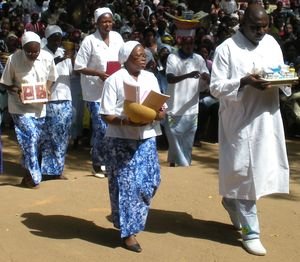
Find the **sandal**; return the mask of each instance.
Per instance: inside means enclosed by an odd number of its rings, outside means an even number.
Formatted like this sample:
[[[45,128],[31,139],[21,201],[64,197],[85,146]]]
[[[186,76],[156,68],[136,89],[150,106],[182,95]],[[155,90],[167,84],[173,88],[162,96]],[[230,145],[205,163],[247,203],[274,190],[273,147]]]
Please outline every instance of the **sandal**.
[[[39,184],[35,184],[30,176],[26,175],[27,176],[24,176],[20,184],[22,186],[27,188],[36,189],[39,187]]]

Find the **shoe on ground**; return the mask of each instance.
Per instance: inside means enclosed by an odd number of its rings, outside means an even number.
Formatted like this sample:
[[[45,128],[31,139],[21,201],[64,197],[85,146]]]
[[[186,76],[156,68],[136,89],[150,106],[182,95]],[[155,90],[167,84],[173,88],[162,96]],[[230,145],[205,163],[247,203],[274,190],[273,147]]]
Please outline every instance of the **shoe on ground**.
[[[37,189],[39,188],[39,184],[35,184],[32,179],[32,178],[28,176],[24,176],[20,184],[20,186],[27,188],[33,189]]]
[[[223,206],[228,213],[231,221],[233,225],[236,230],[241,230],[242,228],[241,224],[238,218],[237,217],[232,215],[223,198],[222,201],[223,202],[221,202]]]
[[[106,172],[105,167],[106,166],[102,166],[99,168],[100,167],[96,168],[93,168],[92,172],[93,176],[94,176],[98,178],[104,178],[106,177],[105,172]]]
[[[251,239],[249,240],[243,240],[242,243],[245,249],[251,254],[259,256],[262,256],[266,255],[267,251],[266,250],[262,244],[260,240],[261,239]]]
[[[133,252],[139,253],[142,252],[142,249],[139,243],[136,241],[135,236],[136,235],[132,235],[132,236],[124,238],[123,239],[123,244],[124,248]],[[132,242],[130,243],[127,242]]]

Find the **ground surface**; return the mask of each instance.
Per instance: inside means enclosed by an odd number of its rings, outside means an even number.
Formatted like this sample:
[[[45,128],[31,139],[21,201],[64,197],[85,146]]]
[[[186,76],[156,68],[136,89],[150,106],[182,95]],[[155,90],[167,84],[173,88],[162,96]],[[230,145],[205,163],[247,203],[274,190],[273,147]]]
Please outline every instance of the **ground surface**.
[[[261,239],[268,251],[267,257],[250,256],[241,246],[239,234],[233,230],[227,215],[221,206],[218,193],[217,160],[217,144],[203,144],[202,148],[194,148],[193,165],[187,168],[169,168],[166,162],[166,151],[160,151],[162,182],[158,192],[152,203],[152,209],[149,215],[146,230],[138,235],[138,239],[143,248],[143,253],[137,254],[127,251],[120,246],[118,231],[113,228],[107,217],[110,213],[107,184],[107,179],[99,179],[91,176],[88,149],[70,150],[67,159],[65,174],[69,180],[43,182],[38,190],[26,189],[19,186],[23,172],[20,168],[19,162],[20,154],[13,133],[2,133],[4,162],[4,173],[0,177],[0,262],[34,262],[39,261],[48,262],[141,261],[199,261],[203,262],[262,261],[282,262],[299,261],[300,253],[300,163],[300,141],[287,141],[291,170],[291,194],[273,196],[261,199],[258,203],[262,234]]]

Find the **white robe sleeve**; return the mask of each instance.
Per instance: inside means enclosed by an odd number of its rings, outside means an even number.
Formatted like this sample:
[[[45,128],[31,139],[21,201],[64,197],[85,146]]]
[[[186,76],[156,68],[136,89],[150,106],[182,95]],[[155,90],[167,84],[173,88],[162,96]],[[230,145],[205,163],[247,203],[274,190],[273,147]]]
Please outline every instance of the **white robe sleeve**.
[[[243,89],[239,90],[240,84],[240,78],[232,74],[231,71],[232,64],[229,55],[226,44],[225,46],[221,46],[221,48],[217,48],[213,62],[211,75],[210,90],[211,94],[216,98],[225,97],[230,100],[238,101],[241,96],[242,90]]]

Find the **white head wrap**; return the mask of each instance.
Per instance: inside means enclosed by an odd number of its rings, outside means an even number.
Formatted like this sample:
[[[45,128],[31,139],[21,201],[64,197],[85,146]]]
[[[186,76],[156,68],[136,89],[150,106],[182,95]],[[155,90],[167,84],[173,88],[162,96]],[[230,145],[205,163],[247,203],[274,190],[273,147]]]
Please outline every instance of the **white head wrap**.
[[[56,25],[48,25],[45,30],[45,38],[47,38],[47,39],[52,35],[56,33],[60,33],[62,35],[63,33],[60,27]]]
[[[120,64],[124,64],[128,59],[131,53],[136,46],[141,44],[137,41],[128,41],[123,44],[124,45],[120,48],[119,53],[119,60]]]
[[[36,42],[41,43],[41,41],[40,36],[35,33],[31,31],[28,31],[24,33],[22,37],[21,44],[22,42],[22,47],[29,42]]]
[[[95,22],[97,22],[99,17],[104,14],[108,13],[112,15],[113,15],[111,10],[109,8],[105,7],[101,8],[99,8],[94,11],[94,14]]]

